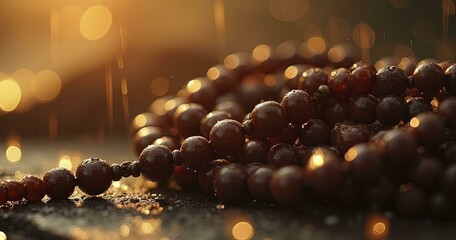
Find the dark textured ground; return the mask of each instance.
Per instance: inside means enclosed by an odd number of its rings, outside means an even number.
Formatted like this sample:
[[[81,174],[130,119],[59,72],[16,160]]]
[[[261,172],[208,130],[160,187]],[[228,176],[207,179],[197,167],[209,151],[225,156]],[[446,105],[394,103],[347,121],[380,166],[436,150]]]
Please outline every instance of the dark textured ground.
[[[50,201],[46,203],[24,204],[2,207],[0,211],[0,230],[10,239],[164,239],[233,239],[233,226],[241,221],[250,224],[254,230],[253,239],[439,239],[456,239],[456,222],[436,222],[426,219],[414,220],[397,218],[390,214],[382,214],[350,209],[338,209],[328,206],[307,204],[298,208],[288,209],[250,204],[239,206],[223,206],[217,200],[198,193],[186,193],[155,186],[140,179],[126,181],[112,187],[108,194],[100,198],[87,198],[77,194],[69,201]],[[29,170],[31,165],[36,169],[57,163],[60,155],[77,151],[82,157],[97,156],[108,159],[112,162],[120,162],[132,157],[129,146],[121,142],[113,142],[101,144],[90,143],[74,144],[54,144],[50,147],[44,148],[48,144],[33,142],[29,144],[23,144],[23,159],[19,165],[10,165],[2,158],[0,162],[6,174],[13,174],[15,169]],[[381,233],[374,234],[373,224],[378,222],[385,222],[386,229]]]

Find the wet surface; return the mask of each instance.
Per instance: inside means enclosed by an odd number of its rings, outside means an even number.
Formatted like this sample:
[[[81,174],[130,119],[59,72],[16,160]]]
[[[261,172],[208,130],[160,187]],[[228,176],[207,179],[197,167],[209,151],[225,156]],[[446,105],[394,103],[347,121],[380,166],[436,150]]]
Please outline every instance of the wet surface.
[[[340,208],[309,202],[297,208],[280,208],[275,206],[261,205],[250,203],[239,206],[231,206],[223,205],[216,199],[197,192],[184,192],[147,182],[141,178],[129,179],[114,183],[108,192],[101,197],[89,198],[76,191],[70,200],[56,201],[45,199],[40,203],[29,204],[25,203],[5,206],[0,209],[0,239],[2,239],[1,231],[10,239],[185,239],[358,239],[456,239],[456,222],[437,222],[426,219],[403,219],[395,217],[392,213],[375,213],[361,209]],[[131,157],[128,145],[115,142],[101,145],[76,145],[82,160],[94,152],[107,153],[105,158],[120,162]],[[28,158],[29,154],[24,149],[24,157],[19,164],[10,167],[2,158],[1,163],[6,174],[19,176],[19,172],[12,172],[13,167],[20,169],[29,169],[31,163]],[[58,146],[47,150],[48,161],[57,165],[62,149],[71,153],[71,144]],[[44,148],[34,142],[27,151],[37,151]],[[116,150],[106,152],[106,148]],[[23,149],[29,147],[24,143]],[[46,161],[41,165],[49,165]]]

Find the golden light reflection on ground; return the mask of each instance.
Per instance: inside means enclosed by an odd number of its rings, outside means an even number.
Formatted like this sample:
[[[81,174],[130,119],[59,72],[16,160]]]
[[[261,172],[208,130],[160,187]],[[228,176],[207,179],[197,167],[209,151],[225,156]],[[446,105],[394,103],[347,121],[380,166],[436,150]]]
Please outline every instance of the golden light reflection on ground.
[[[239,240],[245,240],[252,239],[255,233],[255,231],[252,225],[248,222],[244,221],[240,221],[233,226],[232,231],[232,235],[234,239]]]

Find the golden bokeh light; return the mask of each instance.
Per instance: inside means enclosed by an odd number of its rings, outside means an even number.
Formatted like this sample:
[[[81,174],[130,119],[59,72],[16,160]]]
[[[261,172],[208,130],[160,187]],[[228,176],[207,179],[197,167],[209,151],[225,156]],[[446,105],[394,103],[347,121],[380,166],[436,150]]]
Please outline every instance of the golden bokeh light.
[[[284,21],[292,21],[297,20],[303,17],[309,9],[310,5],[308,0],[269,0],[269,10],[273,17],[279,20]]]
[[[16,109],[20,102],[22,94],[21,91],[19,84],[14,80],[10,78],[11,79],[1,80],[0,83],[0,110],[7,111],[5,112],[10,112]]]
[[[79,27],[80,29],[81,35],[85,38],[89,40],[97,40],[105,36],[111,27],[112,23],[112,15],[110,10],[104,6],[97,4],[89,8],[82,14]]]
[[[224,65],[229,69],[233,69],[237,68],[240,64],[240,60],[238,55],[235,54],[231,54],[226,57],[225,57],[224,61]]]
[[[165,106],[169,99],[168,97],[161,97],[163,98],[156,99],[152,104],[150,108],[149,108],[151,112],[155,114],[160,116],[164,115],[168,111]],[[138,121],[146,121],[147,120],[145,115],[138,115]],[[139,123],[141,122],[137,122]],[[136,120],[135,121],[136,123]]]
[[[165,111],[169,111],[176,107],[177,103],[178,102],[174,99],[173,99],[166,101],[166,103],[164,105],[164,109]]]
[[[337,45],[335,46],[333,46],[328,52],[328,57],[331,62],[336,63],[340,62],[341,61],[345,58],[345,54],[346,55],[344,50],[341,46]]]
[[[315,170],[323,166],[325,161],[325,157],[322,149],[318,147],[309,159],[308,166],[310,169],[311,170]]]
[[[420,122],[418,118],[417,117],[413,117],[410,121],[410,126],[414,128],[417,128],[420,124]]]
[[[271,53],[271,49],[269,46],[262,44],[257,46],[256,46],[252,52],[252,56],[254,60],[259,61],[264,61],[268,59],[270,57]]]
[[[11,163],[17,163],[21,160],[22,154],[21,149],[17,146],[9,146],[6,150],[6,154],[7,160]]]
[[[144,126],[147,122],[147,118],[145,114],[140,114],[138,115],[133,119],[134,125],[139,126]]]
[[[297,76],[298,72],[299,72],[297,67],[295,66],[290,66],[285,70],[284,74],[285,78],[290,79],[295,78]]]
[[[66,155],[64,155],[61,157],[60,158],[58,166],[64,168],[65,168],[71,171],[73,167],[73,166],[70,156]]]
[[[380,213],[372,213],[366,216],[366,227],[365,229],[366,239],[381,240],[388,239],[389,235],[390,221],[386,216]]]
[[[194,79],[190,81],[187,84],[187,91],[190,93],[194,93],[200,90],[202,86],[202,84],[201,80],[197,79]]]
[[[397,9],[402,9],[407,7],[408,5],[408,0],[388,0],[388,1],[392,7],[396,8]]]
[[[16,111],[20,111],[23,112],[28,110],[33,106],[34,102],[35,80],[35,75],[33,71],[27,68],[21,68],[14,71],[11,75],[11,76],[18,84],[21,90],[21,98],[19,104],[16,109]]]
[[[373,234],[378,235],[380,235],[384,233],[386,229],[386,225],[382,222],[377,222],[377,224],[376,222],[372,228],[372,230]]]
[[[350,162],[352,161],[357,157],[358,153],[356,149],[356,148],[353,147],[351,148],[345,153],[344,157],[346,161]]]
[[[128,237],[130,234],[130,228],[126,225],[124,224],[120,226],[119,229],[119,234],[123,237]]]
[[[0,240],[7,240],[7,235],[2,231],[0,231]]]
[[[359,47],[363,49],[368,49],[373,47],[375,43],[375,33],[374,31],[368,24],[364,23],[358,23],[353,29],[353,42]]]
[[[264,77],[264,82],[266,86],[272,87],[276,85],[277,83],[277,79],[275,75],[273,74],[269,74]]]
[[[326,49],[326,44],[324,39],[320,37],[312,37],[308,39],[307,44],[308,48],[312,53],[316,55],[324,53]]]
[[[234,239],[239,240],[245,240],[252,239],[255,233],[255,231],[252,225],[248,222],[244,221],[240,221],[233,226],[232,231],[232,235]]]
[[[211,67],[207,72],[207,77],[211,80],[215,80],[219,78],[220,76],[220,70],[216,67]]]
[[[159,77],[154,79],[151,81],[151,91],[153,95],[158,96],[162,96],[166,94],[167,94],[170,85],[168,79],[163,77]]]
[[[56,73],[51,70],[46,69],[37,73],[35,79],[35,94],[34,94],[36,99],[41,102],[48,102],[52,100],[57,97],[61,90],[62,84],[60,77]]]

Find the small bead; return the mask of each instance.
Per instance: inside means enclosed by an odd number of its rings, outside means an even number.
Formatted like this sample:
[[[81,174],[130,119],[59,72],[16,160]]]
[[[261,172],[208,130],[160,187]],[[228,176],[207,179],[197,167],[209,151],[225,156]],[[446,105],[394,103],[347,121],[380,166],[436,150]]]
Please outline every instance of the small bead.
[[[289,89],[298,89],[299,85],[300,78],[301,78],[304,71],[308,70],[312,66],[305,64],[298,64],[294,65],[290,65],[285,69],[283,77],[285,82],[285,86]],[[303,90],[305,89],[300,89]]]
[[[285,108],[278,103],[274,101],[267,101],[256,105],[252,112],[251,120],[254,128],[257,132],[266,136],[275,136],[279,134],[287,125],[287,114]]]
[[[341,168],[341,160],[337,154],[333,151],[326,148],[320,148],[320,147],[313,150],[306,167],[305,172],[306,182],[311,184],[314,191],[319,195],[329,196],[337,193],[337,191],[344,181],[344,175]]]
[[[348,150],[344,157],[345,157],[345,161],[349,163],[350,170],[353,175],[355,179],[362,183],[372,183],[378,180],[383,172],[383,161],[382,157],[379,152],[370,147],[366,144],[357,144]]]
[[[43,180],[45,183],[46,191],[46,195],[53,199],[57,199],[66,198],[70,196],[73,192],[76,185],[75,177],[72,172],[64,168],[54,168],[49,171],[44,175]]]
[[[263,166],[256,169],[253,173],[249,175],[247,182],[249,192],[253,199],[259,202],[269,203],[273,202],[273,199],[270,188],[270,181],[273,174],[275,170],[272,168]]]
[[[362,60],[360,61],[359,61],[353,64],[349,69],[351,71],[355,70],[356,68],[363,67],[368,67],[371,71],[375,72],[377,71],[374,65],[367,61]]]
[[[326,102],[326,106],[324,111],[326,122],[328,125],[332,126],[337,123],[340,122],[344,121],[349,120],[350,116],[350,102],[346,101],[342,101],[335,98],[331,98]]]
[[[179,143],[175,137],[164,136],[164,137],[159,138],[155,140],[152,144],[158,145],[162,145],[167,147],[172,151],[179,148],[180,147]]]
[[[425,112],[429,112],[433,111],[433,107],[429,101],[421,97],[414,97],[407,99],[406,103],[407,113],[407,121],[421,113]]]
[[[214,187],[216,196],[220,199],[225,203],[239,203],[247,199],[249,195],[247,187],[247,181],[248,175],[246,171],[239,165],[235,164],[232,164],[221,167],[217,172],[214,177]]]
[[[341,154],[345,154],[348,149],[359,143],[367,142],[372,134],[370,130],[367,125],[361,124],[353,124],[346,122],[337,123],[331,131],[331,139],[335,146]]]
[[[16,181],[9,180],[5,182],[8,194],[7,192],[8,201],[18,201],[22,200],[25,196],[26,192],[25,193],[25,189],[22,184]]]
[[[247,142],[246,142],[242,150],[240,151],[239,156],[239,163],[243,164],[244,165],[250,163],[258,162],[259,163],[266,163],[267,159],[267,155],[269,150],[269,146],[265,143],[261,141],[255,140],[251,140]]]
[[[180,155],[182,159],[183,164],[184,164],[189,168],[193,170],[198,171],[202,169],[210,162],[212,157],[211,149],[210,149],[208,140],[200,136],[194,136],[186,139],[182,142],[180,150]]]
[[[442,168],[440,164],[437,160],[432,157],[426,156],[420,156],[417,163],[411,170],[409,179],[419,186],[426,190],[430,190],[434,189],[438,186],[439,182],[442,172]]]
[[[289,165],[293,165],[300,166],[302,163],[301,155],[296,150],[293,146],[289,144],[280,143],[278,144],[273,146],[269,151],[267,157],[267,162],[268,164],[278,168]]]
[[[120,169],[120,165],[115,163],[111,165],[112,176],[112,180],[114,181],[118,181],[122,178],[122,174]]]
[[[186,190],[193,190],[199,187],[198,176],[198,174],[194,171],[185,167],[186,166],[175,166],[174,168],[173,177],[177,184],[181,187]]]
[[[407,88],[410,89],[416,89],[414,88],[415,86],[413,80],[413,76],[411,75],[407,77]]]
[[[241,124],[235,120],[227,119],[217,122],[212,128],[210,132],[210,140],[212,149],[223,156],[227,156],[231,155],[236,154],[244,147],[245,141],[245,134]]]
[[[264,166],[270,167],[274,169],[276,168],[272,166],[268,166],[262,163],[255,162],[257,163],[249,163],[245,165],[242,166],[242,168],[246,171],[249,176],[258,169],[262,167],[266,167]]]
[[[305,146],[310,146],[325,145],[329,144],[330,140],[330,129],[327,124],[323,121],[319,119],[311,119],[303,125],[300,131],[300,136],[299,136],[301,143]]]
[[[93,196],[98,195],[105,192],[110,186],[112,182],[112,172],[110,167],[108,163],[104,160],[97,158],[91,158],[83,161],[78,167],[76,171],[76,176],[78,180],[78,185],[81,190],[85,193]]]
[[[444,135],[445,127],[443,123],[439,117],[433,112],[426,112],[418,115],[410,120],[410,125],[414,131],[416,135],[419,142],[425,146],[433,148],[437,147],[443,141]]]
[[[382,97],[379,101],[376,108],[376,113],[378,121],[384,125],[393,126],[397,124],[406,117],[407,110],[404,101],[400,97],[392,95]]]
[[[200,132],[201,136],[206,138],[209,139],[209,137],[212,127],[219,121],[231,118],[230,114],[226,112],[222,111],[213,111],[206,115],[201,121],[201,125]]]
[[[374,71],[370,68],[366,66],[362,67],[358,67],[351,71],[351,76],[348,82],[349,85],[352,90],[357,93],[368,93],[371,89],[374,83],[375,83],[375,79],[376,71]]]
[[[182,163],[182,158],[180,154],[180,149],[176,149],[172,151],[172,161],[173,165],[179,166],[182,165],[183,161]]]
[[[140,168],[139,161],[133,161],[131,165],[130,164],[131,172],[131,176],[135,177],[135,178],[140,176]]]
[[[32,175],[28,175],[21,180],[21,184],[24,186],[25,190],[25,199],[30,202],[40,201],[44,196],[46,190],[44,181],[37,177]]]
[[[251,120],[245,120],[244,122],[243,120],[242,126],[244,130],[244,132],[248,135],[250,135],[254,133],[253,125]]]
[[[290,123],[291,124],[288,124],[286,128],[283,129],[282,133],[276,136],[267,138],[269,142],[273,145],[280,143],[295,144],[298,137],[298,131],[297,126]]]
[[[198,104],[193,103],[189,104],[183,104],[178,107],[175,112],[173,118],[173,125],[177,128],[179,135],[183,138],[187,138],[187,137],[199,135],[200,131],[201,121],[207,114],[207,112],[204,107]]]
[[[0,182],[0,206],[1,206],[6,203],[8,199],[8,195],[7,195],[8,193],[6,185],[4,182]]]
[[[188,82],[186,89],[189,94],[188,96],[188,100],[193,103],[198,104],[202,106],[206,109],[211,110],[215,106],[215,102],[218,95],[217,89],[212,81],[210,81],[206,78],[197,78]]]
[[[437,64],[433,63],[425,63],[418,66],[415,70],[413,74],[413,79],[415,87],[426,96],[431,96],[433,95],[443,88],[445,80],[445,75],[443,70]]]
[[[400,186],[400,191],[396,199],[396,208],[399,214],[405,217],[418,217],[423,216],[426,212],[427,207],[428,203],[428,197],[425,191],[417,187],[413,186],[413,184],[407,183],[409,184],[404,184]]]
[[[271,194],[276,202],[281,205],[286,206],[291,206],[296,205],[303,199],[304,195],[304,176],[302,167],[292,166],[287,166],[281,168],[273,173],[270,179],[270,190]]]
[[[144,149],[144,150],[139,157],[139,163],[141,172],[144,178],[151,181],[160,182],[164,182],[172,175],[174,168],[172,164],[172,152],[167,147],[159,145],[151,145]]]
[[[232,71],[228,69],[223,65],[216,65],[218,66],[211,67],[207,72],[207,78],[212,82],[219,93],[225,93],[230,91],[236,88],[240,82],[240,78]]]
[[[220,168],[226,165],[230,164],[230,162],[224,159],[218,159],[211,162],[202,170],[200,172],[198,175],[198,179],[201,187],[204,191],[210,194],[214,194],[214,177]]]
[[[349,70],[344,68],[340,68],[331,72],[328,82],[328,85],[331,90],[332,95],[338,99],[348,99],[353,93],[352,89],[349,86],[349,81],[351,77],[351,75]]]
[[[311,96],[315,93],[317,92],[318,88],[322,85],[326,85],[328,80],[328,76],[324,70],[320,68],[310,68],[304,71],[299,79],[298,85],[298,89],[305,91]]]
[[[145,127],[139,130],[133,137],[132,141],[136,154],[139,156],[143,149],[154,142],[155,140],[160,138],[164,136],[164,132],[163,131],[160,127],[150,126],[149,127]]]
[[[130,170],[131,161],[126,161],[120,164],[120,170],[123,178],[124,176],[125,178],[130,176],[131,174],[131,168]]]
[[[403,94],[407,87],[407,76],[403,70],[396,66],[386,66],[379,70],[376,75],[375,82],[375,87],[374,85],[376,91],[380,96],[384,96],[391,95],[399,96]]]
[[[218,103],[216,106],[215,106],[213,111],[223,111],[228,113],[232,116],[229,118],[231,118],[240,122],[241,122],[246,114],[245,110],[239,103],[232,101],[226,101]]]
[[[454,64],[452,65],[446,69],[445,74],[446,77],[445,81],[445,85],[444,87],[446,92],[451,95],[454,96],[456,95],[456,64]]]
[[[313,106],[311,98],[307,92],[300,90],[292,90],[285,95],[280,103],[286,110],[289,122],[293,124],[297,124],[299,125],[303,124],[308,121],[311,117],[313,112]]]
[[[350,109],[350,113],[351,117],[355,122],[364,123],[371,123],[375,121],[376,119],[376,106],[378,102],[378,99],[372,95],[368,94],[363,94],[353,97],[351,100]]]

